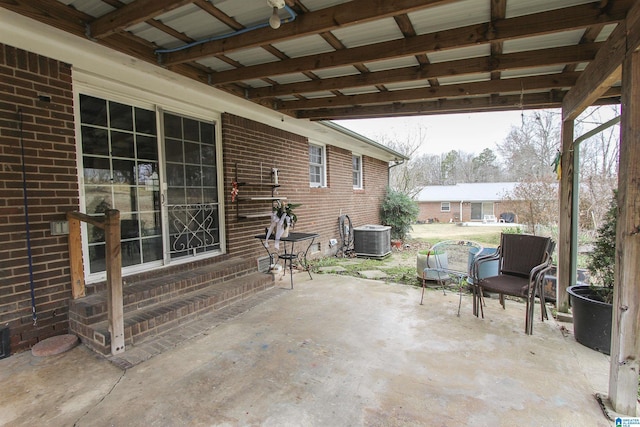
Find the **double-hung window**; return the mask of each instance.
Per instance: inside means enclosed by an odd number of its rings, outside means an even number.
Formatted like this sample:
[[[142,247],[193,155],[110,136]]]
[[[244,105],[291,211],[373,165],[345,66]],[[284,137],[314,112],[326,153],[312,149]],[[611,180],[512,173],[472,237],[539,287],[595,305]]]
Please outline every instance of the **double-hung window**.
[[[353,185],[353,189],[363,189],[362,176],[362,156],[353,154],[352,157],[352,163]]]
[[[326,160],[325,147],[320,145],[310,144],[309,147],[309,179],[311,187],[322,187],[326,186]]]
[[[441,212],[450,212],[450,202],[441,202]]]

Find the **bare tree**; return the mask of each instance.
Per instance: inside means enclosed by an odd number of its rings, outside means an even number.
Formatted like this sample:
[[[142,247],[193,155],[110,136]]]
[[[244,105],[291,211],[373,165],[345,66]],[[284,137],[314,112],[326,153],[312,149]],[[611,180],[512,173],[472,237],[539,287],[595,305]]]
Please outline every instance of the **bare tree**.
[[[381,142],[390,148],[409,157],[409,160],[402,163],[394,167],[390,171],[389,184],[392,189],[413,198],[421,191],[427,181],[426,172],[422,165],[421,157],[415,157],[417,152],[425,142],[426,138],[426,131],[422,128],[417,128],[404,139],[384,137],[380,138]]]
[[[620,127],[616,125],[609,128],[582,142],[579,147],[580,165],[580,191],[581,225],[593,230],[598,229],[607,211],[607,204],[602,202],[604,195],[609,195],[617,185]],[[619,114],[619,106],[608,106],[589,109],[584,116],[579,117],[579,132],[588,125],[599,125]]]
[[[515,181],[530,181],[552,175],[551,162],[560,146],[560,118],[559,113],[548,110],[543,110],[525,114],[521,127],[512,126],[510,133],[502,143],[497,144],[497,148],[505,163],[505,168],[508,172],[507,179]]]
[[[558,218],[558,200],[557,193],[558,185],[554,178],[550,175],[537,178],[532,178],[525,180],[519,182],[510,193],[504,196],[504,200],[509,201],[511,205],[517,207],[518,221],[525,224],[532,233],[536,234],[538,225],[549,225],[555,223]]]

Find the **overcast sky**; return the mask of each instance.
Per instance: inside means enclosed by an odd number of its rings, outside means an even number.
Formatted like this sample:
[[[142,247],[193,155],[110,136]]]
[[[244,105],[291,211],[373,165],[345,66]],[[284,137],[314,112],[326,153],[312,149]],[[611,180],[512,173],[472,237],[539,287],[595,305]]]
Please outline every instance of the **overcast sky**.
[[[419,153],[439,154],[454,150],[461,150],[468,153],[478,154],[485,148],[495,149],[497,143],[501,143],[507,136],[512,126],[520,126],[522,122],[521,111],[500,112],[409,117],[348,120],[334,121],[340,125],[378,142],[382,142],[390,140],[405,140],[409,137],[415,138],[421,128],[426,134],[425,143]]]

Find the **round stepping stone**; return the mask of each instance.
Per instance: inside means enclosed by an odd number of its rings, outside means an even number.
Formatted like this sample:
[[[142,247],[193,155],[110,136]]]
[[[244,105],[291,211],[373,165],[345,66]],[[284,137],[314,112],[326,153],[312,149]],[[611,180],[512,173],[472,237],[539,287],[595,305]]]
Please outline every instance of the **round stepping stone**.
[[[71,334],[66,334],[48,338],[36,344],[32,347],[32,355],[35,356],[40,357],[56,355],[67,351],[74,347],[78,342],[78,337]]]

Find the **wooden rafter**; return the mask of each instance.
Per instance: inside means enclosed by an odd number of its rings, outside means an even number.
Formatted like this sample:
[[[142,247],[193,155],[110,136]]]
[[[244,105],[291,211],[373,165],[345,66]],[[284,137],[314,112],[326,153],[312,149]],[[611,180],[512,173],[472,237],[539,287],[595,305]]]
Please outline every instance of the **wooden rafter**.
[[[584,28],[599,22],[616,23],[625,18],[626,8],[620,7],[614,8],[605,16],[591,4],[573,7],[497,21],[492,25],[488,23],[474,25],[422,35],[407,39],[395,40],[322,54],[295,58],[283,61],[246,67],[239,69],[215,73],[212,77],[212,84],[221,84],[287,74],[309,70],[335,67],[402,57],[418,54],[472,46],[487,43]]]
[[[258,29],[250,33],[239,35],[232,38],[212,41],[177,52],[162,55],[162,63],[169,65],[179,63],[189,62],[224,52],[228,53],[232,51],[265,45],[329,31],[346,26],[370,21],[409,12],[431,6],[449,3],[454,0],[396,0],[392,2],[384,0],[356,0],[318,11],[304,14],[291,23],[282,27],[276,32],[269,28]]]
[[[433,79],[450,76],[456,76],[521,69],[532,67],[582,63],[592,61],[601,43],[587,44],[497,55],[493,57],[484,57],[428,64],[418,67],[408,67],[369,73],[287,84],[251,89],[247,91],[247,99],[254,99],[281,96],[326,90],[339,90],[343,88],[372,86],[376,84],[384,84]]]

